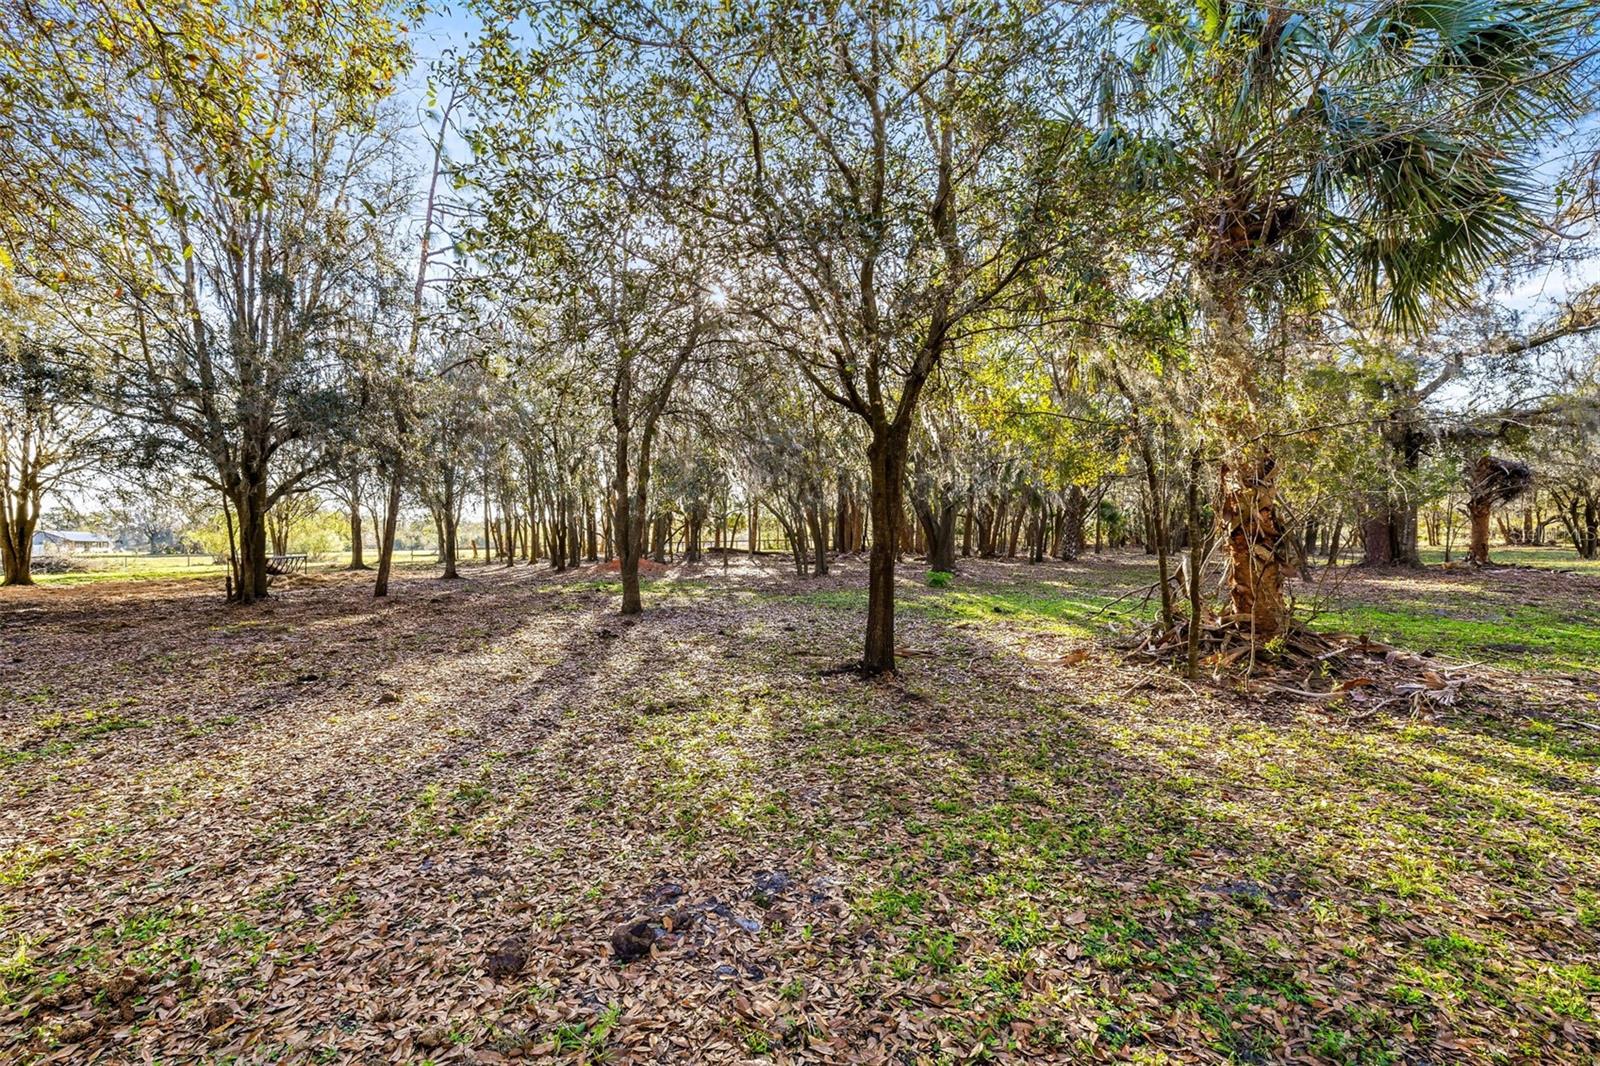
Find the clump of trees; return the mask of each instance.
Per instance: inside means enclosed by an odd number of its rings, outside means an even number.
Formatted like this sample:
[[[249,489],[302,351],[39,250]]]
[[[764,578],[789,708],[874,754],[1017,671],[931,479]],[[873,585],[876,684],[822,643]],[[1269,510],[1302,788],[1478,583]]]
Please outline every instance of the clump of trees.
[[[22,582],[43,495],[98,461],[192,476],[217,500],[231,566],[229,597],[245,605],[267,595],[270,560],[327,500],[348,532],[355,570],[376,537],[375,594],[386,595],[400,527],[414,516],[437,543],[442,577],[459,577],[463,551],[503,566],[617,564],[623,614],[640,613],[642,561],[705,557],[781,540],[798,575],[828,575],[837,556],[864,553],[868,596],[859,669],[868,677],[895,670],[894,580],[907,552],[948,573],[973,556],[1044,560],[1137,543],[1157,557],[1163,626],[1223,624],[1265,643],[1293,626],[1288,583],[1352,552],[1370,565],[1418,565],[1423,538],[1451,549],[1459,517],[1470,559],[1487,564],[1492,516],[1525,504],[1522,540],[1562,533],[1581,554],[1598,552],[1592,349],[1600,300],[1579,286],[1557,304],[1521,311],[1496,294],[1535,266],[1584,256],[1593,160],[1554,158],[1553,147],[1593,121],[1595,12],[1580,4],[1390,2],[1355,13],[1346,5],[1048,3],[580,4],[477,0],[480,36],[433,68],[421,98],[403,86],[416,63],[405,25],[426,12],[380,0],[311,9],[240,3],[105,5],[57,1],[0,13],[0,189],[15,208],[0,216],[5,581]],[[1224,567],[1226,604],[1205,603],[1200,570]]]

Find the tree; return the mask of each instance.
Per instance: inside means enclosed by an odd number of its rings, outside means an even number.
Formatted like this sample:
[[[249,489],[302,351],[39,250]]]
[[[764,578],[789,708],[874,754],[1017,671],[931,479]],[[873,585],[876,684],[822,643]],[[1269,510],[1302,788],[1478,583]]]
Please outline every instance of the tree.
[[[90,374],[53,339],[61,333],[37,301],[17,291],[7,271],[0,270],[0,565],[0,585],[31,585],[32,542],[45,495],[94,467],[103,454],[104,416],[93,404],[94,383]]]
[[[483,224],[472,236],[472,250],[491,259],[530,306],[546,309],[544,320],[536,325],[524,309],[524,324],[542,328],[551,350],[598,372],[610,425],[611,522],[622,584],[621,614],[640,614],[639,563],[645,549],[653,454],[664,414],[687,368],[715,334],[722,307],[707,267],[716,238],[694,227],[682,208],[697,197],[697,178],[684,159],[683,127],[665,110],[654,72],[629,65],[616,44],[602,39],[580,48],[558,35],[551,47],[524,53],[497,30],[485,38],[478,70],[477,123],[468,136],[479,161],[469,173],[484,202]],[[574,562],[578,555],[575,533],[568,548]]]
[[[1197,316],[1199,362],[1222,459],[1221,518],[1229,547],[1231,615],[1256,638],[1271,638],[1288,625],[1282,579],[1291,541],[1279,510],[1281,385],[1296,314],[1315,317],[1330,303],[1379,309],[1388,325],[1419,333],[1433,315],[1470,297],[1486,270],[1525,246],[1538,234],[1542,196],[1529,178],[1542,138],[1574,115],[1566,88],[1583,64],[1584,5],[1558,3],[1529,8],[1512,0],[1400,2],[1357,13],[1332,0],[1291,7],[1204,0],[1135,8],[1107,23],[1100,150],[1107,161],[1150,188],[1163,189],[1170,214],[1169,253],[1186,267]]]
[[[440,562],[444,579],[457,579],[457,551],[458,531],[466,496],[469,463],[482,444],[484,433],[484,391],[488,386],[481,368],[468,364],[426,378],[417,388],[411,408],[414,454],[405,465],[420,497],[432,515],[438,532]]]
[[[459,98],[453,89],[438,118],[439,125],[430,142],[431,160],[420,228],[419,247],[403,322],[404,340],[400,357],[379,377],[383,387],[378,393],[387,408],[390,423],[381,471],[387,483],[383,523],[379,532],[379,559],[374,584],[374,598],[387,597],[403,491],[408,477],[407,459],[413,445],[411,404],[416,383],[418,353],[424,339],[426,298],[435,259],[453,249],[437,249],[432,240],[442,207],[438,193],[446,165],[445,145],[451,126],[451,117]],[[453,569],[453,554],[448,565]]]
[[[1484,454],[1471,462],[1467,470],[1468,499],[1467,512],[1470,524],[1469,557],[1473,563],[1481,566],[1489,564],[1489,541],[1490,519],[1493,509],[1521,497],[1532,486],[1533,472],[1527,464],[1517,460]]]
[[[1418,506],[1438,493],[1430,490],[1428,456],[1443,444],[1487,437],[1481,427],[1523,424],[1547,416],[1544,399],[1522,402],[1491,382],[1517,378],[1516,371],[1556,346],[1600,330],[1600,287],[1591,287],[1565,300],[1562,308],[1531,329],[1519,327],[1509,314],[1490,306],[1473,306],[1470,314],[1431,330],[1429,336],[1412,342],[1389,336],[1353,339],[1362,369],[1360,401],[1372,407],[1378,471],[1361,511],[1364,564],[1418,566]],[[1472,397],[1485,396],[1502,401],[1490,410],[1439,402],[1449,386],[1473,378]],[[1460,471],[1452,469],[1447,477],[1454,479]]]
[[[79,176],[58,194],[59,215],[82,221],[60,245],[36,242],[28,269],[71,299],[94,287],[104,309],[100,321],[79,318],[78,347],[111,363],[113,409],[148,428],[144,450],[185,456],[221,496],[238,535],[230,597],[247,603],[267,595],[266,516],[276,501],[307,486],[326,466],[330,453],[316,444],[348,411],[334,373],[341,322],[375,234],[386,234],[407,195],[395,176],[398,139],[381,102],[409,54],[386,2],[376,0],[309,12],[245,3],[128,9],[92,3],[70,13],[27,4],[7,38],[6,66],[25,65],[49,90],[25,97],[36,132],[49,131],[56,164]]]
[[[1049,116],[1070,110],[1075,72],[1058,61],[1072,35],[1070,9],[1026,4],[847,3],[818,8],[781,0],[672,14],[628,7],[599,21],[596,30],[666,58],[711,137],[719,177],[713,215],[735,228],[744,255],[732,310],[790,358],[819,393],[859,419],[865,428],[872,531],[863,675],[894,672],[894,579],[908,451],[921,396],[936,367],[964,330],[1014,292],[1033,267],[1059,249],[1065,226],[1062,194],[1082,188],[1066,177],[1081,142],[1077,127]]]

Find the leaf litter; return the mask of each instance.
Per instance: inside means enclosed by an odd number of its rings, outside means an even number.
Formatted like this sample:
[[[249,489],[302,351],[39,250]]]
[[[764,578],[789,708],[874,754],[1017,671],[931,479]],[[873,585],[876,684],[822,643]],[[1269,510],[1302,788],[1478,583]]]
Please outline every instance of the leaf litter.
[[[854,652],[862,599],[859,563],[827,579],[800,582],[765,564],[671,570],[651,582],[643,619],[619,620],[605,571],[480,570],[452,585],[404,574],[388,604],[341,576],[289,587],[259,610],[228,609],[188,584],[34,590],[4,601],[0,717],[0,1058],[20,1062],[224,1061],[1197,1062],[1594,1061],[1600,981],[1595,685],[1477,668],[1459,699],[1397,702],[1370,714],[1362,684],[1314,701],[1256,688],[1190,684],[1161,669],[1134,668],[1039,608],[1120,566],[967,564],[958,583],[983,617],[953,616],[943,592],[905,583],[901,640],[916,653],[897,681],[871,685],[823,670]]]

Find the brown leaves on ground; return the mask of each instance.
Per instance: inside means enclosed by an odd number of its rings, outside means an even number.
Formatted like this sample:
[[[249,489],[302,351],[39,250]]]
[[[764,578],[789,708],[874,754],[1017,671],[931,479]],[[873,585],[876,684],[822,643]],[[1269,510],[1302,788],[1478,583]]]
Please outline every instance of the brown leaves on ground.
[[[27,591],[1,600],[0,1059],[11,1061],[422,1061],[856,1062],[1593,1061],[1600,966],[1595,691],[1572,684],[1537,701],[1496,681],[1428,722],[1401,714],[1355,722],[1320,705],[1203,688],[1087,650],[1082,638],[1006,607],[1006,595],[1070,596],[1092,566],[965,565],[960,599],[907,584],[902,639],[917,653],[896,683],[871,684],[821,671],[856,651],[863,572],[853,561],[820,582],[740,563],[674,570],[637,620],[619,620],[607,575],[476,568],[455,584],[408,574],[377,604],[359,575],[289,589],[253,610],[223,607],[212,589],[181,583]]]

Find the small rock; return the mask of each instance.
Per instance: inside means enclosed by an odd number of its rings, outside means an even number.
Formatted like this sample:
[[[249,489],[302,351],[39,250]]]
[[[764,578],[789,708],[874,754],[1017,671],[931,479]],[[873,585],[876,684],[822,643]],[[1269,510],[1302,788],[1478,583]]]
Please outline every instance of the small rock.
[[[648,890],[647,895],[652,900],[662,902],[668,902],[676,900],[684,894],[683,889],[679,884],[672,882],[662,882]]]
[[[656,931],[648,920],[640,920],[632,923],[625,923],[616,927],[613,932],[611,938],[613,953],[617,959],[623,962],[629,962],[648,955],[656,936]]]
[[[791,878],[784,871],[762,871],[753,878],[750,898],[760,906],[764,908],[769,906],[791,886]]]
[[[65,1044],[74,1044],[90,1036],[94,1031],[95,1027],[93,1022],[88,1019],[78,1018],[68,1022],[56,1033],[56,1040]]]
[[[1267,896],[1267,888],[1250,880],[1226,880],[1202,886],[1201,891],[1232,898],[1262,899]]]
[[[500,946],[497,950],[488,955],[484,965],[485,972],[492,978],[501,979],[515,976],[521,973],[526,964],[526,956],[517,943],[508,941]]]
[[[131,996],[142,984],[142,975],[131,968],[124,968],[121,972],[108,978],[103,982],[101,990],[107,999],[113,1002],[119,1002]]]

